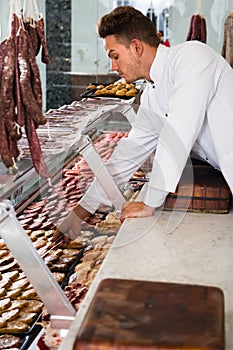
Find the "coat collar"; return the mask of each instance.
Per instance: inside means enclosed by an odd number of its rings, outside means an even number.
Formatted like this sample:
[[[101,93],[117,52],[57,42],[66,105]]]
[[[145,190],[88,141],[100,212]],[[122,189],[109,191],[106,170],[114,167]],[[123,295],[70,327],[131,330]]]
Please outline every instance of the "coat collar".
[[[165,64],[167,60],[167,56],[169,52],[169,48],[161,44],[160,44],[156,52],[156,55],[150,69],[150,76],[152,81],[148,82],[151,84],[155,87],[159,86],[160,83],[163,77],[163,73],[165,66]]]

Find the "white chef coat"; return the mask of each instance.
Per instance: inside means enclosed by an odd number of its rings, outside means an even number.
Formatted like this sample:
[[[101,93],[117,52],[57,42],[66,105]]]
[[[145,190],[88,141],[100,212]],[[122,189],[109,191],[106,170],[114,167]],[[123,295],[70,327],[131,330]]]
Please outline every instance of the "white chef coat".
[[[190,154],[194,155],[208,162],[215,168],[222,172],[233,193],[233,85],[233,70],[223,57],[205,44],[198,41],[189,41],[169,48],[163,45],[159,45],[155,58],[150,70],[151,83],[148,81],[141,97],[141,103],[134,123],[128,137],[121,140],[107,164],[109,170],[118,186],[122,188],[132,175],[154,150],[156,150],[148,187],[144,199],[144,203],[155,208],[161,205],[170,191],[174,193]],[[101,203],[111,205],[111,203],[98,183],[96,179],[79,203],[82,206],[93,214]]]

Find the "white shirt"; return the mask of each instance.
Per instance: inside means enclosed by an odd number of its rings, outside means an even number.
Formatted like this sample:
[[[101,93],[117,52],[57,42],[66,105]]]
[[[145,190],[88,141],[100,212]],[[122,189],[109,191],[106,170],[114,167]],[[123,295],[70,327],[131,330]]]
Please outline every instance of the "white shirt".
[[[205,44],[198,41],[189,41],[169,48],[160,44],[150,71],[152,82],[148,81],[141,97],[141,103],[134,123],[128,137],[121,140],[108,163],[108,169],[121,189],[131,176],[155,149],[156,151],[153,166],[148,187],[143,202],[148,205],[155,208],[161,205],[165,199],[168,192],[174,192],[177,186],[190,154],[196,155],[222,172],[233,193],[233,70],[224,58]],[[94,182],[79,203],[82,206],[93,214],[101,203],[112,205],[95,179]]]

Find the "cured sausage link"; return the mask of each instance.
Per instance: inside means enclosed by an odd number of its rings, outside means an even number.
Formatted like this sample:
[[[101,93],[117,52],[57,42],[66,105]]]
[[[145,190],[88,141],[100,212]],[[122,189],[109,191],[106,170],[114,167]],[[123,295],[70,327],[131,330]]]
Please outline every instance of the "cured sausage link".
[[[192,36],[193,27],[193,23],[195,16],[196,15],[192,15],[190,22],[189,28],[187,36],[186,41],[190,41]]]
[[[40,40],[38,36],[37,29],[37,21],[33,21],[33,25],[32,23],[27,23],[27,27],[26,27],[28,31],[31,41],[33,48],[33,56],[37,56],[40,50],[41,45]]]
[[[0,87],[1,85],[2,77],[2,73],[4,58],[4,53],[7,40],[3,40],[5,41],[0,42]]]
[[[34,53],[33,48],[31,37],[29,37],[29,62],[31,77],[31,84],[34,96],[37,103],[40,109],[42,110],[42,90],[41,85],[40,72],[37,63],[35,55],[35,51]]]
[[[7,133],[6,128],[6,121],[5,114],[3,108],[4,108],[3,99],[3,94],[0,100],[0,153],[1,159],[4,165],[8,168],[12,167],[14,164],[9,146]],[[2,84],[2,73],[3,75],[3,80],[4,78],[5,71],[3,74],[4,59],[5,55],[5,49],[7,44],[7,40],[4,40],[4,41],[0,43],[0,78],[1,94],[3,93]]]
[[[206,26],[206,22],[205,18],[201,15],[200,14],[196,14],[191,17],[191,19],[189,29],[186,40],[188,41],[191,40],[196,40],[206,43],[207,33]]]
[[[19,19],[17,15],[13,14],[11,26],[12,27],[11,32],[14,41],[15,53],[15,85],[14,83],[15,97],[16,101],[15,102],[17,109],[17,116],[16,121],[17,119],[17,124],[22,127],[24,124],[24,118],[25,118],[23,106],[21,101],[20,86],[19,70],[18,61],[18,44],[19,36],[17,36],[17,35],[19,28]]]
[[[34,120],[32,119],[30,115],[27,115],[26,121],[25,124],[25,130],[27,137],[29,145],[32,161],[35,168],[37,172],[41,177],[45,178],[49,178],[50,176],[46,165],[44,161],[42,152],[40,144],[37,133],[36,132],[36,128]]]
[[[18,59],[20,75],[20,90],[22,99],[26,113],[30,114],[32,119],[36,122],[37,125],[44,125],[47,121],[46,117],[43,114],[34,96],[31,84],[30,74],[29,57],[29,42],[28,33],[21,29],[19,37],[19,46]]]
[[[2,118],[6,120],[5,125],[9,134],[13,138],[20,138],[21,135],[17,133],[17,129],[15,129],[15,114],[14,91],[14,76],[15,66],[14,43],[11,37],[7,39],[6,44],[4,48],[4,56],[2,72],[1,88],[2,108],[0,112]]]
[[[49,56],[49,54],[45,38],[45,34],[44,29],[45,25],[44,22],[44,18],[42,17],[40,17],[37,23],[37,29],[38,35],[40,39],[40,41],[42,46],[41,59],[43,63],[48,64],[50,59]]]
[[[13,158],[10,151],[8,140],[8,138],[5,125],[5,121],[2,117],[0,120],[0,151],[1,159],[5,166],[8,168],[12,167],[14,164]]]
[[[207,32],[206,25],[206,21],[204,17],[202,17],[201,20],[201,42],[206,43],[207,39]]]

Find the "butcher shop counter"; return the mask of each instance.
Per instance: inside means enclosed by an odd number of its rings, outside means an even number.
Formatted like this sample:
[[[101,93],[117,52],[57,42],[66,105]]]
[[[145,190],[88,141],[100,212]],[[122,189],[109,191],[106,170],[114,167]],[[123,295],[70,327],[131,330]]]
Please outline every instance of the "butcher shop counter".
[[[135,113],[132,107],[132,100],[108,99],[108,100],[99,98],[94,99],[88,98],[81,101],[75,101],[69,105],[65,105],[57,109],[51,109],[46,112],[47,123],[38,127],[37,132],[44,158],[52,178],[55,178],[60,171],[77,157],[79,153],[79,147],[82,147],[82,136],[88,135],[93,137],[92,132],[96,130],[100,131],[108,126],[123,129],[125,124],[128,131],[130,123],[135,116]],[[48,185],[47,181],[39,176],[34,169],[31,158],[25,133],[24,132],[22,137],[19,141],[20,159],[16,161],[14,168],[8,170],[0,160],[0,200],[9,198],[14,206],[18,205],[26,198],[30,196],[33,201],[32,193]]]
[[[228,214],[184,213],[165,211],[157,211],[153,217],[146,218],[128,219],[124,222],[111,247],[83,302],[80,307],[72,324],[59,350],[73,350],[76,337],[82,323],[99,284],[103,279],[112,278],[153,281],[158,282],[172,282],[184,284],[211,286],[218,287],[223,291],[225,307],[225,338],[226,345],[225,350],[233,350],[233,339],[232,335],[233,329],[233,213],[232,208]]]

